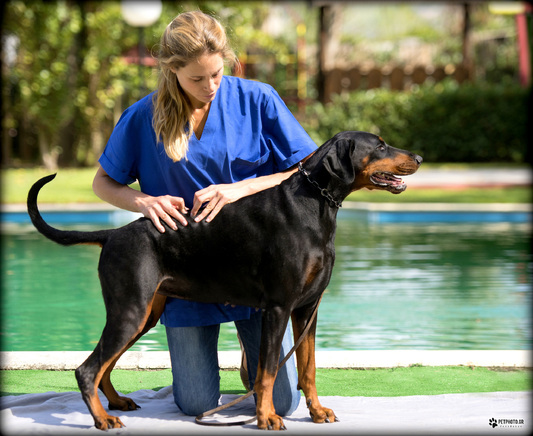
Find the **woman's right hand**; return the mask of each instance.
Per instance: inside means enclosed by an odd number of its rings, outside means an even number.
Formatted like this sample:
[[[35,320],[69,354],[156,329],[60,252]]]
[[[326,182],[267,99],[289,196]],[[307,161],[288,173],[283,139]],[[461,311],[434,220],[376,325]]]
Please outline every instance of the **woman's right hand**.
[[[171,218],[175,218],[180,223],[186,227],[187,221],[183,215],[188,214],[188,209],[185,205],[183,198],[168,195],[156,197],[148,195],[137,190],[132,189],[127,185],[120,184],[109,176],[100,166],[93,181],[93,189],[96,195],[103,200],[117,207],[134,212],[139,212],[152,221],[157,230],[164,234],[165,228],[162,223],[166,223],[172,229],[177,230],[176,222]]]
[[[165,232],[165,228],[162,223],[166,223],[171,229],[176,230],[178,229],[176,222],[171,218],[175,218],[178,222],[184,226],[188,225],[185,216],[188,212],[188,209],[185,205],[183,198],[166,195],[157,197],[147,196],[140,198],[137,200],[140,212],[147,218],[151,220],[159,232],[163,233]]]

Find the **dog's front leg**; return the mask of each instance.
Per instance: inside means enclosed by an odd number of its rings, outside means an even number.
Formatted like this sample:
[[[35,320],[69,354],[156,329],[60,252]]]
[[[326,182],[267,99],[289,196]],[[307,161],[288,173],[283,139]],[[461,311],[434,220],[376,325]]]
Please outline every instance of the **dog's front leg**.
[[[257,397],[256,409],[257,417],[257,424],[260,429],[278,430],[282,430],[286,429],[282,418],[276,414],[273,402],[273,389],[278,369],[278,365],[281,348],[282,340],[289,318],[289,314],[285,311],[279,308],[264,309],[262,319],[262,330],[258,369],[254,387]]]
[[[312,324],[309,331],[296,351],[299,388],[303,390],[311,418],[315,423],[334,422],[339,420],[331,409],[323,407],[319,401],[316,386],[315,340],[317,317],[311,320]],[[292,320],[295,343],[302,333],[310,319],[314,306],[297,309],[292,313]]]

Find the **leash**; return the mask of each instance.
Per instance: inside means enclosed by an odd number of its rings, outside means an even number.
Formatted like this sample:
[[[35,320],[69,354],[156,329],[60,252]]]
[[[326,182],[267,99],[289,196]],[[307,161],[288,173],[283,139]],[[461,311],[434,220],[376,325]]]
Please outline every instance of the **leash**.
[[[232,426],[248,424],[254,422],[257,418],[256,416],[242,421],[227,422],[210,422],[202,421],[202,419],[233,406],[243,401],[251,396],[256,392],[254,388],[247,393],[226,404],[225,404],[196,416],[195,421],[197,424],[207,426]],[[312,314],[304,330],[294,345],[279,364],[278,370],[283,366],[300,345],[305,337],[308,333],[316,317],[322,297],[322,295],[317,302]]]
[[[333,198],[326,188],[321,188],[319,184],[314,180],[311,179],[309,172],[304,169],[301,162],[298,165],[298,169],[301,174],[306,178],[308,182],[319,190],[321,195],[327,199],[332,207],[341,208],[342,204]]]

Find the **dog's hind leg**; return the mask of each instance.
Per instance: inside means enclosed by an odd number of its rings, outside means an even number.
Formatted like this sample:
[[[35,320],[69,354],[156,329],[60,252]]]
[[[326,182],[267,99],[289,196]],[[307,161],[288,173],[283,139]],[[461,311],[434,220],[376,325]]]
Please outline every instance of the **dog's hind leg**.
[[[140,407],[134,401],[127,397],[120,396],[114,388],[110,379],[110,375],[122,353],[109,365],[100,382],[99,387],[105,395],[109,402],[108,406],[109,410],[120,410],[122,411],[135,410]],[[133,346],[136,341],[152,328],[156,325],[164,309],[166,297],[155,293],[151,306],[151,312],[143,329],[127,346],[123,351],[124,352]]]
[[[317,318],[315,317],[308,333],[296,351],[299,387],[303,390],[311,418],[316,423],[333,422],[338,420],[332,410],[324,407],[320,404],[316,388],[315,338]],[[312,315],[315,305],[314,304],[296,309],[291,314],[295,343],[306,327]]]
[[[99,429],[104,430],[111,428],[119,428],[124,426],[118,417],[108,415],[101,404],[97,391],[100,385],[105,395],[109,395],[110,404],[129,409],[137,407],[133,401],[118,396],[110,381],[110,372],[118,359],[142,334],[147,327],[152,310],[152,305],[154,298],[153,292],[150,301],[139,301],[144,299],[141,290],[128,289],[129,297],[126,301],[121,301],[121,307],[115,307],[115,301],[106,301],[107,319],[101,338],[95,349],[83,364],[76,369],[75,373],[82,396],[95,422],[95,426]],[[110,295],[105,293],[106,285],[102,283],[104,295]],[[152,288],[154,293],[158,286],[154,284]]]

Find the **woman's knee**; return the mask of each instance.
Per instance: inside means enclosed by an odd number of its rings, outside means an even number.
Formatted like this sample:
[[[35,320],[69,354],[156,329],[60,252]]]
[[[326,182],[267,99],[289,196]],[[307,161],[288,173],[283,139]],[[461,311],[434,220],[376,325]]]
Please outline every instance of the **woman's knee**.
[[[283,398],[274,398],[274,406],[277,414],[281,416],[290,416],[298,408],[300,401],[301,397],[301,393],[298,391],[287,396]]]
[[[273,400],[276,413],[281,416],[289,416],[297,409],[301,398],[301,393],[298,387],[298,379],[294,359],[290,358],[285,366],[279,369],[273,389]]]
[[[166,328],[171,359],[173,380],[172,384],[174,400],[176,404],[182,412],[188,415],[197,415],[213,408],[217,407],[220,396],[220,380],[218,359],[217,354],[218,326],[210,326],[206,327],[192,327]]]
[[[174,396],[174,400],[179,409],[185,414],[191,416],[196,416],[209,410],[216,408],[218,405],[220,394],[212,392],[200,392],[191,390],[184,392],[175,386],[173,388]]]

